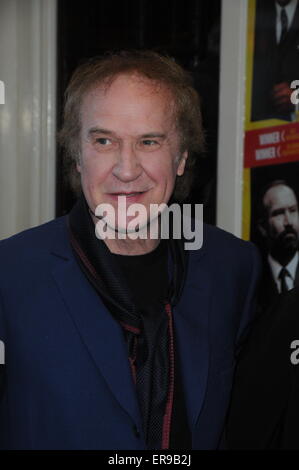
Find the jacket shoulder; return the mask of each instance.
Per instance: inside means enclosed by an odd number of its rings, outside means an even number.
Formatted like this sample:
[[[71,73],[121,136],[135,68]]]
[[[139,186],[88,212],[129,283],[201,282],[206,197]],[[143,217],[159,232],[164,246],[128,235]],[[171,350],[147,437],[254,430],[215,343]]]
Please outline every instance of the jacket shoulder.
[[[18,259],[19,263],[28,259],[34,259],[39,254],[49,252],[55,238],[64,237],[66,236],[66,216],[63,216],[33,228],[28,229],[10,237],[0,241],[0,265],[6,262],[12,263],[14,259]]]
[[[215,258],[215,261],[217,261],[231,265],[252,257],[256,259],[258,263],[260,258],[258,250],[252,242],[243,240],[232,234],[222,229],[208,224],[203,224],[203,243],[202,250]]]

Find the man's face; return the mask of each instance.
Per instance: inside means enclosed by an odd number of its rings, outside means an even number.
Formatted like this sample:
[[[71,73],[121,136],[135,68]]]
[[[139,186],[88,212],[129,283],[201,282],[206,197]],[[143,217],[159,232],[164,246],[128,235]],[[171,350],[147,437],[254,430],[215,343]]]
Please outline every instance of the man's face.
[[[179,136],[174,123],[171,94],[164,88],[144,78],[130,75],[119,75],[107,89],[95,88],[86,95],[83,101],[81,111],[81,159],[77,166],[81,179],[82,188],[89,206],[93,211],[100,203],[110,203],[117,212],[118,196],[125,195],[127,207],[134,202],[144,204],[148,215],[150,204],[168,203],[174,188],[176,176],[183,174],[187,156],[187,152],[180,154]]]
[[[297,199],[292,189],[284,185],[278,185],[268,190],[265,195],[263,201],[268,213],[266,228],[269,243],[272,249],[283,251],[288,250],[295,251],[298,246],[299,224],[299,219]]]

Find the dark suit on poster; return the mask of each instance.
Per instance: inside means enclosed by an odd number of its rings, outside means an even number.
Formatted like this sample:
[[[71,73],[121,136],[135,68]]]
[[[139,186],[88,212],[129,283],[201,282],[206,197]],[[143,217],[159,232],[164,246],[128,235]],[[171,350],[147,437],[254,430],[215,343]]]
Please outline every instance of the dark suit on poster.
[[[66,229],[66,218],[62,217],[40,227],[26,231],[0,243],[0,339],[5,342],[6,353],[4,393],[0,405],[0,449],[145,449],[140,416],[122,328],[108,311],[80,268],[71,248]],[[260,266],[258,254],[254,246],[216,228],[205,226],[203,248],[190,252],[187,276],[181,299],[174,309],[174,321],[186,400],[186,405],[194,449],[213,449],[219,446],[229,401],[236,357],[252,319],[254,294]]]
[[[258,301],[259,311],[260,313],[264,312],[273,305],[277,301],[277,297],[280,293],[278,289],[277,285],[275,281],[268,261],[266,257],[263,260],[263,270],[259,286]],[[295,277],[294,282],[294,286],[299,286],[299,262],[297,265]]]
[[[256,13],[255,41],[253,74],[252,97],[252,120],[254,121],[274,118],[291,120],[291,112],[279,112],[275,107],[271,95],[275,84],[285,82],[289,85],[294,80],[298,79],[299,75],[299,4],[298,2],[292,22],[283,41],[277,44],[276,33],[276,9],[274,0],[257,0]]]
[[[298,347],[290,346],[294,340],[299,340],[299,287],[296,288],[280,296],[273,308],[268,310],[257,322],[254,326],[247,342],[241,353],[236,372],[228,421],[226,432],[227,444],[230,449],[299,449],[298,425],[299,419],[299,380]],[[295,354],[296,363],[291,361],[291,354]]]

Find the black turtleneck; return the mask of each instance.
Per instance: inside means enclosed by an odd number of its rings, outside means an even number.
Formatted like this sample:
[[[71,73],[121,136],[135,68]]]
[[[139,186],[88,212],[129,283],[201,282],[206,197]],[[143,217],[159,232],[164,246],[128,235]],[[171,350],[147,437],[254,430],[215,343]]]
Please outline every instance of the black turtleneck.
[[[167,296],[168,282],[168,264],[167,245],[165,240],[161,240],[158,246],[152,251],[146,254],[138,255],[127,255],[111,254],[117,263],[125,277],[133,299],[137,306],[142,309],[153,301],[161,303],[166,300]]]

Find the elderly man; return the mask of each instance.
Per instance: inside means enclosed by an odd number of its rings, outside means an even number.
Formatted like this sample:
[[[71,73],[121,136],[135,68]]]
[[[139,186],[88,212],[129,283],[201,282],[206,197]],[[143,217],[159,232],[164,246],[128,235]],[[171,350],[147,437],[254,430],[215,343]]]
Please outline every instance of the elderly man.
[[[293,189],[283,180],[276,180],[271,182],[263,189],[259,203],[258,229],[264,239],[266,259],[264,273],[260,288],[261,292],[260,299],[260,303],[263,310],[270,306],[275,299],[278,293],[286,292],[299,284],[299,267],[298,262],[299,258],[298,249],[299,227],[299,218],[297,198]]]
[[[152,52],[121,52],[90,61],[74,73],[66,94],[64,125],[60,137],[80,178],[82,193],[70,214],[1,242],[0,247],[0,338],[5,345],[5,377],[0,409],[0,442],[3,449],[207,449],[219,446],[229,399],[236,354],[252,317],[253,299],[260,261],[253,246],[213,227],[204,227],[202,248],[188,251],[183,240],[170,230],[169,240],[161,235],[161,216],[151,217],[151,205],[169,204],[171,200],[185,198],[189,191],[193,158],[204,146],[198,99],[187,74],[172,60]],[[131,209],[135,204],[144,209],[133,229]],[[158,223],[158,235],[151,237],[150,227]],[[110,207],[118,214],[114,221],[107,216]],[[125,213],[118,211],[123,201],[128,209]]]

